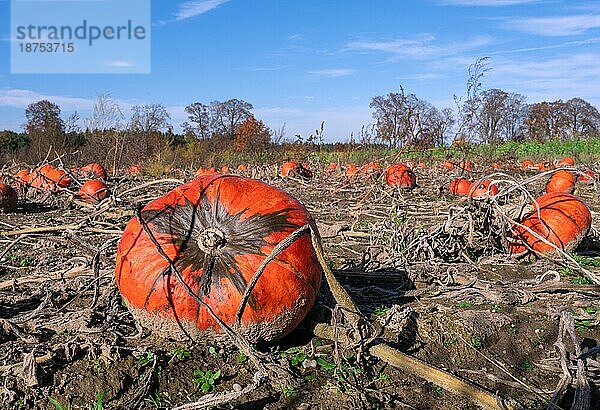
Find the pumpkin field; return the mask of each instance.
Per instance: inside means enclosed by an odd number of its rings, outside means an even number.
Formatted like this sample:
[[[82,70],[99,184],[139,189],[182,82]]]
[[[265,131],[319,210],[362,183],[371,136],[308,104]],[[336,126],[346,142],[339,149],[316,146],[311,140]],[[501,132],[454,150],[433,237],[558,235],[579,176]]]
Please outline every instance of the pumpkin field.
[[[479,409],[600,409],[600,346],[600,230],[597,164],[566,156],[539,158],[486,158],[482,156],[409,157],[400,152],[353,163],[314,156],[290,162],[214,164],[215,168],[167,166],[161,173],[148,173],[143,163],[107,172],[109,164],[70,164],[64,156],[38,164],[8,163],[0,172],[0,409]]]

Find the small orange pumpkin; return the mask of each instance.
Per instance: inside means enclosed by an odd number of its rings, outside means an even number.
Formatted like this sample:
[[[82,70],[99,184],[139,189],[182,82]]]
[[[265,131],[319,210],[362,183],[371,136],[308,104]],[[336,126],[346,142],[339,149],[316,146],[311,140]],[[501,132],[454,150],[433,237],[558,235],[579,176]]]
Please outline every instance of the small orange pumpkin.
[[[592,184],[597,178],[596,174],[592,171],[591,170],[587,170],[582,173],[578,175],[578,181],[581,182],[585,183]]]
[[[221,173],[224,174],[229,174],[230,172],[230,168],[227,166],[223,166],[221,169]]]
[[[288,161],[283,164],[280,174],[283,177],[299,177],[309,179],[313,177],[312,171],[307,167],[308,163],[301,164],[297,162],[293,161]]]
[[[531,230],[552,244],[565,251],[570,251],[576,248],[588,232],[591,226],[592,218],[589,208],[578,198],[570,194],[558,192],[552,192],[539,197],[533,203],[534,210],[521,221],[521,225]],[[554,248],[536,237],[526,229],[517,225],[512,228],[510,236],[512,240],[508,247],[510,254],[518,256],[528,254],[531,250],[543,253],[552,252]]]
[[[557,192],[569,193],[570,194],[574,192],[575,186],[575,178],[573,174],[569,171],[565,170],[557,170],[552,176],[546,186],[546,193]]]
[[[448,160],[447,160],[442,163],[442,167],[448,170],[448,171],[452,171],[453,170],[455,166],[453,165],[455,164]]]
[[[340,169],[339,164],[333,162],[329,164],[326,169],[326,172],[331,173],[335,172],[335,171]]]
[[[530,160],[526,159],[527,160],[524,160],[521,166],[521,170],[525,171],[527,170],[536,169],[536,167],[534,163]]]
[[[141,175],[142,171],[141,166],[137,164],[132,164],[134,165],[130,165],[127,169],[127,173],[131,175]]]
[[[575,164],[575,162],[573,158],[569,157],[565,157],[557,163],[557,166],[561,167],[562,166],[574,166]]]
[[[491,183],[491,181],[486,179],[479,182],[476,186],[472,185],[470,189],[470,197],[474,199],[484,199],[498,194],[499,190],[497,186]]]
[[[403,164],[396,164],[387,168],[385,177],[387,185],[391,186],[395,186],[412,189],[416,187],[416,176],[412,170],[407,166]]]
[[[85,178],[90,178],[105,179],[107,178],[107,174],[106,170],[103,166],[98,163],[90,163],[81,168],[78,172]]]
[[[460,163],[460,167],[462,170],[470,172],[473,171],[473,163],[469,160],[464,160]]]
[[[109,187],[103,182],[99,180],[87,180],[82,186],[78,192],[78,196],[83,200],[87,202],[94,203],[99,202],[110,195]]]
[[[5,212],[10,212],[14,210],[17,206],[18,198],[16,190],[9,185],[0,182],[0,211]]]
[[[240,172],[246,172],[248,169],[246,165],[244,164],[240,164],[239,166],[238,164],[237,171]]]
[[[349,163],[351,164],[347,164],[347,169],[346,167],[345,175],[348,177],[353,177],[360,171],[354,163]]]
[[[61,188],[68,188],[72,182],[70,177],[66,173],[65,171],[51,165],[44,165],[33,172],[29,180],[30,185],[35,188],[48,191],[55,191]]]
[[[378,175],[382,172],[382,168],[381,165],[376,162],[371,162],[366,164],[361,168],[361,172],[364,174],[369,175]]]
[[[472,183],[466,179],[462,178],[457,178],[451,181],[449,189],[452,194],[457,195],[468,195],[470,192],[470,188],[471,190]]]

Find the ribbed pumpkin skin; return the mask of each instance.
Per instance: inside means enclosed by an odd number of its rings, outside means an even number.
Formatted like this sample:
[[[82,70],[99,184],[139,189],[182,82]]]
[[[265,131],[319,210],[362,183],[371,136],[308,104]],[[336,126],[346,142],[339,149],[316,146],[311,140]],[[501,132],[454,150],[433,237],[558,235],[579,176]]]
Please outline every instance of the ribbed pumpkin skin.
[[[107,179],[107,174],[106,169],[101,165],[97,163],[90,163],[80,169],[80,173],[86,178],[90,178]]]
[[[412,189],[416,187],[416,176],[410,168],[403,164],[396,164],[387,168],[385,177],[387,185],[392,186],[396,186],[408,188]]]
[[[18,198],[16,190],[10,186],[0,182],[0,212],[10,212],[14,210],[17,206]]]
[[[459,178],[451,181],[449,189],[452,194],[457,195],[468,195],[470,191],[472,184],[471,182],[463,178]]]
[[[568,193],[570,194],[574,192],[575,186],[575,179],[574,175],[570,172],[566,170],[557,170],[552,176],[546,186],[546,193],[557,192]]]
[[[68,188],[71,184],[72,180],[64,171],[51,165],[44,165],[30,174],[29,183],[32,187],[49,191],[55,191],[61,188]]]
[[[110,195],[110,192],[107,185],[103,182],[98,180],[89,180],[84,183],[78,192],[78,196],[82,199],[86,201],[91,203],[98,202]]]
[[[261,263],[276,245],[299,227],[309,224],[316,230],[314,222],[302,204],[284,192],[260,181],[234,176],[213,175],[199,178],[179,187],[147,205],[142,211],[142,216],[167,255],[172,259],[185,281],[227,325],[234,325],[236,312],[248,283]],[[128,223],[118,247],[116,277],[120,291],[136,317],[146,326],[175,337],[181,334],[178,321],[192,337],[202,337],[206,331],[220,332],[218,325],[203,306],[190,296],[174,275],[169,275],[169,266],[143,230],[138,220],[134,218]],[[266,342],[278,339],[293,330],[313,306],[320,285],[322,272],[308,235],[303,235],[269,264],[254,288],[242,318],[240,331],[254,342]],[[206,228],[216,228],[222,233],[225,243],[215,251],[214,268],[211,275],[204,275],[204,264],[210,259],[202,248],[202,235]]]
[[[540,197],[533,203],[534,211],[524,218],[521,224],[535,232],[561,249],[568,251],[575,249],[588,232],[591,226],[592,217],[589,209],[583,202],[573,195],[565,193],[553,192]],[[539,239],[522,227],[516,226],[512,229],[511,238],[519,240],[509,244],[509,252],[513,255],[522,255],[530,252],[522,243],[527,243],[534,251],[542,253],[551,252],[555,249]]]

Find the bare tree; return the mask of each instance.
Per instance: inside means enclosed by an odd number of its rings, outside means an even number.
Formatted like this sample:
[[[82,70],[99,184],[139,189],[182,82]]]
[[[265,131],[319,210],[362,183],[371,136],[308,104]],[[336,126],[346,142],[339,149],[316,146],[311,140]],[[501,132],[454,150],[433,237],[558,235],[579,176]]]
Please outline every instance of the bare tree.
[[[121,108],[117,100],[114,99],[110,93],[103,93],[98,95],[93,108],[92,116],[86,120],[86,127],[92,131],[96,130],[100,131],[113,130],[119,130],[123,128],[124,120],[125,118]]]
[[[477,115],[475,116],[477,123],[473,130],[473,135],[477,136],[479,141],[486,143],[495,143],[506,140],[515,139],[518,134],[522,132],[522,125],[525,118],[525,97],[519,94],[513,93],[509,93],[499,89],[490,89],[482,92],[481,96],[478,100]]]
[[[569,127],[568,129],[569,120],[567,112],[567,106],[561,99],[553,102],[543,102],[531,104],[528,108],[528,115],[525,124],[528,130],[529,138],[539,141],[546,141],[555,138],[565,139],[569,133]]]
[[[106,163],[112,158],[112,174],[116,176],[123,153],[125,142],[125,134],[123,131],[125,117],[118,101],[108,93],[99,94],[93,108],[92,116],[86,120],[86,126],[91,131],[92,137],[88,144],[87,148],[97,156],[103,155]]]
[[[422,144],[431,145],[440,143],[448,126],[447,119],[435,107],[426,101],[420,99],[413,94],[406,95],[401,87],[400,93],[390,93],[385,96],[377,96],[373,98],[370,107],[374,109],[373,116],[375,120],[375,132],[379,140],[393,147],[403,146],[409,140]],[[439,122],[444,122],[443,127]]]
[[[505,103],[505,107],[504,120],[502,124],[502,135],[504,140],[523,140],[525,137],[525,123],[528,113],[528,107],[526,103],[526,98],[524,95],[517,93],[510,93]]]
[[[188,115],[189,121],[182,124],[183,128],[186,133],[191,134],[200,139],[208,139],[211,135],[211,122],[209,106],[199,102],[195,102],[184,109]]]
[[[597,108],[592,105],[588,102],[580,98],[572,98],[566,102],[566,113],[568,117],[568,126],[570,129],[570,134],[572,138],[587,137],[596,137],[600,135],[600,114]]]
[[[147,105],[136,105],[132,107],[132,112],[133,112],[129,128],[134,132],[147,134],[152,133],[156,133],[168,129],[170,126],[169,122],[170,116],[165,107],[161,104],[151,104]]]
[[[232,140],[235,138],[235,133],[238,126],[245,120],[251,116],[252,104],[239,99],[231,99],[224,102],[213,101],[210,106],[211,118],[213,125],[214,131],[226,136]]]

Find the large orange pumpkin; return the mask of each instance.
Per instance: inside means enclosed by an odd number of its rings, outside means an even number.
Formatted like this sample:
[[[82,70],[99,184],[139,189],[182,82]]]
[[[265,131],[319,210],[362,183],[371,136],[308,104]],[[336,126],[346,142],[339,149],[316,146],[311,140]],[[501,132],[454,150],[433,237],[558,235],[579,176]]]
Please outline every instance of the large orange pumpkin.
[[[416,187],[416,176],[412,170],[407,166],[403,164],[396,164],[387,168],[385,177],[387,185],[392,186],[397,186],[412,189]]]
[[[457,195],[467,195],[470,193],[471,185],[472,187],[472,182],[471,182],[466,179],[462,178],[458,178],[451,181],[449,189],[452,194]]]
[[[471,198],[476,199],[484,199],[498,194],[499,190],[497,186],[491,183],[491,181],[486,179],[481,181],[474,187],[474,183],[469,190]]]
[[[105,179],[107,178],[107,174],[106,170],[101,164],[97,163],[90,163],[81,168],[79,172],[83,177],[88,178],[92,178]]]
[[[315,223],[302,204],[283,191],[256,180],[229,175],[214,175],[198,178],[175,189],[148,204],[141,212],[142,218],[191,291],[203,300],[222,321],[232,327],[236,322],[236,313],[249,282],[274,247],[298,228],[308,224],[316,231]],[[117,284],[131,311],[144,326],[177,336],[182,328],[193,337],[201,337],[204,331],[220,331],[218,325],[204,305],[198,303],[171,272],[169,263],[161,256],[138,220],[135,218],[128,223],[118,247],[116,270]],[[322,272],[308,235],[303,235],[269,263],[253,289],[237,330],[255,342],[266,342],[280,338],[294,329],[312,307],[320,285]]]
[[[546,193],[554,192],[573,193],[575,186],[575,178],[573,174],[569,171],[565,170],[557,170],[552,176],[546,186]]]
[[[588,232],[591,226],[592,217],[589,208],[578,198],[570,194],[558,192],[552,192],[537,198],[533,204],[534,210],[522,220],[521,224],[564,251],[569,251],[575,249]],[[514,255],[523,255],[530,252],[530,247],[533,251],[543,253],[552,252],[554,248],[536,237],[526,229],[516,225],[512,230],[510,235],[513,240],[509,244],[509,252]]]
[[[18,198],[17,193],[14,188],[9,185],[0,182],[0,211],[5,212],[10,212],[14,210],[17,206]]]
[[[99,202],[110,195],[109,187],[103,182],[98,180],[89,180],[84,183],[78,192],[78,196],[85,201],[92,203]]]

